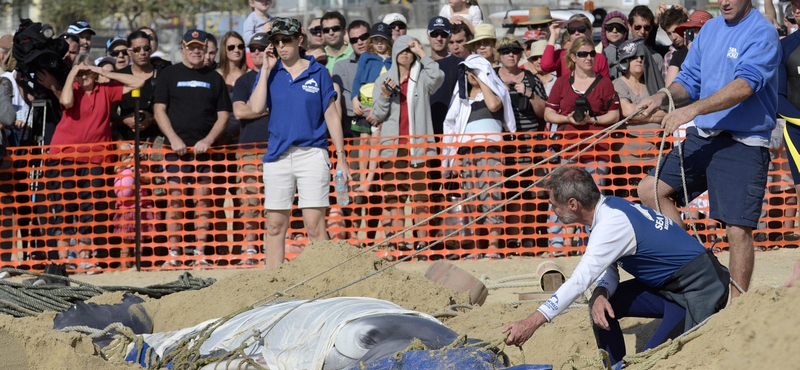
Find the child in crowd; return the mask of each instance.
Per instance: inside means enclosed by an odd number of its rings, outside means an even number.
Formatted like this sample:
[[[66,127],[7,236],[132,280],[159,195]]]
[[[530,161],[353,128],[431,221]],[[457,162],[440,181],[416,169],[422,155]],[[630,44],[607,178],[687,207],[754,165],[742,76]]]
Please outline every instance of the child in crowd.
[[[462,17],[470,22],[474,26],[476,26],[483,23],[483,16],[479,6],[477,0],[448,0],[448,4],[445,4],[440,11],[439,16],[446,18],[452,21],[451,17],[456,16]]]
[[[372,105],[374,82],[379,76],[391,68],[392,39],[391,28],[386,23],[375,23],[370,30],[370,37],[367,41],[366,50],[359,59],[357,70],[352,87],[353,95],[353,111],[359,117],[351,127],[354,132],[358,132],[362,138],[372,138],[368,144],[369,148],[377,145],[377,140],[380,136],[380,123],[375,120],[372,114]],[[374,179],[378,161],[370,160],[367,166],[368,172],[363,182],[353,190],[357,191],[366,191]],[[370,150],[366,157],[371,159],[377,157],[377,150]]]
[[[249,45],[252,37],[255,33],[262,32],[270,32],[270,28],[266,27],[267,24],[272,17],[268,13],[269,10],[272,4],[272,0],[249,0],[249,5],[253,10],[246,19],[243,25],[243,36],[245,45]]]
[[[135,230],[135,211],[136,205],[135,200],[134,175],[134,159],[133,146],[125,142],[120,148],[126,152],[120,156],[120,165],[115,167],[116,177],[114,183],[114,191],[117,199],[115,206],[116,212],[112,218],[114,225],[113,234],[128,234],[123,236],[123,242],[125,246],[121,249],[120,258],[127,258],[134,257]],[[143,187],[139,191],[140,196],[141,224],[142,242],[148,242],[153,238],[148,234],[155,230],[153,223],[146,222],[161,218],[160,212],[146,211],[155,208],[151,190]],[[141,184],[151,184],[151,177],[140,174],[148,172],[147,167],[142,165],[140,171],[139,180]],[[131,268],[134,264],[133,260],[126,260],[124,264],[126,268]]]

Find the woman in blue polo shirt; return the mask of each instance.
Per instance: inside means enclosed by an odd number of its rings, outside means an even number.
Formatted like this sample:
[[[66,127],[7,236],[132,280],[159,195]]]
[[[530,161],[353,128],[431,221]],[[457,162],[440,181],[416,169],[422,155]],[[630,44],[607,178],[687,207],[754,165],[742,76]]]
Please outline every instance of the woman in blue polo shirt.
[[[285,239],[296,188],[299,198],[299,203],[309,240],[327,240],[325,215],[329,202],[329,192],[331,164],[327,150],[328,146],[326,131],[330,133],[337,155],[337,170],[342,170],[347,179],[351,179],[345,155],[341,119],[335,108],[336,93],[330,76],[325,66],[315,62],[313,58],[301,54],[300,46],[305,42],[300,22],[291,18],[274,18],[270,39],[274,47],[274,54],[266,56],[248,105],[257,112],[270,108],[269,143],[264,160],[265,207],[268,219],[265,244],[266,266],[272,268],[279,266],[284,260]]]

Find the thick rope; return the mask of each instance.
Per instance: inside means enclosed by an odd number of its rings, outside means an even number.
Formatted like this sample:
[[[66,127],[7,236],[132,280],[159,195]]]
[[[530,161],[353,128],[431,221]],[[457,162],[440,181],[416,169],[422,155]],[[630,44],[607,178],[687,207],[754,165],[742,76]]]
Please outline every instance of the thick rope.
[[[201,279],[193,277],[187,272],[180,276],[178,280],[170,283],[153,285],[144,288],[128,286],[97,286],[62,276],[5,267],[0,272],[5,272],[43,277],[67,282],[77,286],[49,285],[28,285],[0,279],[0,312],[17,317],[34,316],[46,311],[60,312],[69,308],[76,302],[85,300],[109,292],[115,292],[119,291],[136,293],[153,298],[159,298],[166,295],[187,290],[198,290],[212,285],[217,279]]]

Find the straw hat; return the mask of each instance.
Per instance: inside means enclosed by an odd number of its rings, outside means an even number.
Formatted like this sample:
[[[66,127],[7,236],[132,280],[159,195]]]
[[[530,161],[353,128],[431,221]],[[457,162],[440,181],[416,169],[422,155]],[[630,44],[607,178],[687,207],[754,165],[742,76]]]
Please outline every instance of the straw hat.
[[[517,23],[520,25],[531,25],[548,23],[554,21],[551,16],[549,7],[545,6],[541,6],[539,7],[529,7],[529,13],[528,20],[525,22]]]
[[[475,26],[475,34],[473,39],[465,44],[470,44],[475,43],[481,40],[488,39],[492,39],[496,40],[497,39],[495,26],[487,23],[485,23]]]

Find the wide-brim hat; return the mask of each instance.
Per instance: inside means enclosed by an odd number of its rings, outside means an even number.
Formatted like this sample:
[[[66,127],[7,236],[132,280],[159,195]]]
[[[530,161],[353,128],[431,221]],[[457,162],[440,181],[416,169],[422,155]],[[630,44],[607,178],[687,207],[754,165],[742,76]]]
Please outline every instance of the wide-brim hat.
[[[550,8],[546,6],[541,7],[530,7],[529,10],[528,21],[517,23],[520,25],[532,25],[549,23],[555,21],[552,17],[550,12]]]
[[[684,38],[685,31],[686,28],[701,28],[708,21],[713,18],[713,15],[706,11],[702,10],[697,10],[692,13],[687,21],[676,26],[674,31]]]
[[[475,31],[474,38],[465,44],[472,44],[485,39],[492,39],[496,40],[497,39],[495,27],[490,24],[485,23],[475,26]]]
[[[541,57],[543,54],[547,45],[547,41],[545,40],[536,40],[538,41],[534,41],[531,45],[530,50],[528,57],[532,57],[537,56]]]

